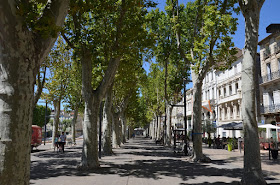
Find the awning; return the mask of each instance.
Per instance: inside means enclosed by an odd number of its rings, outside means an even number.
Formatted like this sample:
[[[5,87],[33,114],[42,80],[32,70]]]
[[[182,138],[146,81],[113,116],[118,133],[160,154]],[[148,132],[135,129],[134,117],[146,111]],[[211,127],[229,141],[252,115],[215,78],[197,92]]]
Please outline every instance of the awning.
[[[145,131],[145,129],[141,128],[135,128],[134,131]]]
[[[264,124],[262,125],[258,125],[259,128],[263,128],[276,129],[280,129],[280,127],[274,126],[276,125],[268,124]]]
[[[243,130],[243,123],[241,122],[229,122],[231,123],[224,124],[220,126],[219,127],[219,128],[223,128],[225,130]]]

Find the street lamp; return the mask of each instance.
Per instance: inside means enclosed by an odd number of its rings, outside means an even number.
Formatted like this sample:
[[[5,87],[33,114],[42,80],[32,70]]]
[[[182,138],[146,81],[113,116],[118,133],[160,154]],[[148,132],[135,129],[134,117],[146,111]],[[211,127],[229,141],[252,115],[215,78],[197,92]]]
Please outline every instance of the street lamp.
[[[46,125],[47,123],[46,124],[47,120],[47,116],[48,118],[47,113],[47,103],[48,105],[47,101],[45,101],[45,115],[44,128],[44,144],[45,146],[46,138]],[[44,102],[39,101],[39,103],[44,103]]]
[[[186,80],[184,77],[183,81],[184,89],[184,94],[183,92],[184,98],[184,129],[185,133],[184,142],[185,143],[184,148],[184,152],[186,156],[188,152],[187,151],[187,124],[186,109]]]
[[[45,146],[46,138],[46,131],[47,117],[48,117],[47,114],[47,104],[48,104],[46,100],[45,105],[46,103],[45,110],[45,116],[44,129],[44,144]]]

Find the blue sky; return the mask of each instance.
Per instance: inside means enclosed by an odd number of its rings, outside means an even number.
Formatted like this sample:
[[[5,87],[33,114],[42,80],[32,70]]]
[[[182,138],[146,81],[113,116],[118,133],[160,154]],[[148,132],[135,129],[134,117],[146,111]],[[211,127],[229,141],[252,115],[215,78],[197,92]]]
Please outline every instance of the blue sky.
[[[269,35],[266,31],[266,27],[270,24],[275,23],[279,23],[280,25],[280,13],[279,15],[280,9],[280,0],[266,0],[261,10],[260,20],[259,29],[259,41],[263,39]],[[245,25],[243,15],[240,13],[239,15],[235,15],[236,18],[238,18],[238,25],[237,30],[235,35],[233,35],[233,41],[235,44],[235,46],[241,49],[244,47],[245,39]],[[167,1],[163,0],[156,0],[154,1],[158,3],[158,7],[162,10],[164,10],[165,2]],[[179,0],[180,5],[181,3],[185,4],[191,0]],[[144,68],[148,71],[149,65],[148,64],[144,64]],[[191,88],[193,84],[189,84],[188,86],[187,84],[187,88]]]

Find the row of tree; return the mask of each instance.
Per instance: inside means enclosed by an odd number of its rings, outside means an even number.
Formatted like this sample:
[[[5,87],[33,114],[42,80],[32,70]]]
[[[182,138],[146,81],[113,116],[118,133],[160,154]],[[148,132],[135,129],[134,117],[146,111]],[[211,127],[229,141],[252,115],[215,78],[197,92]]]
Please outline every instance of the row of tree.
[[[245,144],[244,167],[244,175],[242,179],[242,184],[266,184],[262,174],[260,158],[258,133],[255,109],[255,87],[254,83],[255,79],[255,74],[254,67],[255,63],[258,38],[259,16],[260,10],[265,0],[248,1],[244,0],[238,0],[239,6],[236,6],[237,1],[232,0],[218,1],[199,0],[189,3],[185,6],[179,5],[177,0],[168,0],[165,12],[152,11],[153,16],[157,21],[154,31],[158,31],[157,47],[153,52],[157,59],[157,64],[152,66],[151,79],[162,78],[151,87],[156,89],[155,94],[148,93],[149,98],[154,102],[149,107],[154,115],[150,134],[158,141],[162,132],[164,137],[165,144],[170,145],[171,135],[170,123],[173,104],[177,102],[175,97],[168,96],[168,90],[171,90],[171,95],[176,95],[176,91],[172,90],[171,85],[167,83],[168,79],[168,72],[170,61],[175,61],[184,60],[185,69],[190,66],[193,85],[193,112],[192,119],[194,124],[193,129],[194,133],[202,133],[201,112],[201,104],[202,84],[206,74],[210,69],[223,70],[229,67],[236,59],[236,51],[230,37],[235,33],[237,26],[237,21],[231,14],[241,11],[245,19],[246,33],[244,52],[244,59],[242,65],[242,87],[243,95],[242,110],[244,129]],[[193,161],[209,162],[211,160],[202,153],[202,139],[200,134],[194,134],[193,139],[194,153],[192,157]],[[165,115],[163,131],[160,130],[160,126],[162,115]],[[173,52],[181,57],[175,59],[171,57]],[[161,90],[157,89],[161,86]]]
[[[192,79],[194,86],[194,132],[201,133],[201,88],[206,72],[213,68],[223,69],[234,61],[235,52],[230,36],[236,29],[236,20],[231,16],[233,12],[238,12],[239,8],[235,6],[236,0],[197,0],[186,5],[179,5],[177,0],[167,0],[166,12],[150,9],[156,5],[150,0],[106,0],[100,1],[68,0],[62,0],[52,1],[42,0],[38,1],[1,1],[0,17],[6,17],[0,20],[0,86],[2,90],[0,108],[1,127],[0,132],[0,184],[29,184],[30,166],[30,147],[32,114],[34,106],[38,100],[45,82],[47,67],[51,77],[46,85],[48,93],[43,94],[44,100],[53,102],[55,113],[53,135],[57,133],[61,101],[65,101],[76,117],[79,109],[83,108],[83,131],[84,141],[80,168],[86,170],[99,167],[97,130],[99,122],[103,120],[104,153],[112,153],[112,142],[114,147],[125,141],[125,134],[127,122],[132,125],[143,125],[163,114],[167,115],[172,113],[172,104],[180,101],[183,84],[183,79],[188,79],[188,70],[192,68]],[[242,111],[244,111],[245,141],[244,176],[242,180],[244,184],[265,184],[261,170],[256,123],[254,109],[253,83],[254,75],[253,61],[256,53],[259,13],[264,0],[258,0],[250,1],[240,0],[239,4],[246,21],[246,36],[244,62],[246,73],[245,79],[250,78],[252,85],[247,87],[243,93],[244,101]],[[197,134],[194,138],[194,161],[208,161],[202,152],[201,136]],[[166,144],[171,145],[171,118],[165,119]],[[151,65],[151,71],[147,76],[142,67],[143,61],[155,58],[156,62]],[[34,94],[34,83],[37,83],[37,90]],[[103,109],[103,119],[100,115]]]

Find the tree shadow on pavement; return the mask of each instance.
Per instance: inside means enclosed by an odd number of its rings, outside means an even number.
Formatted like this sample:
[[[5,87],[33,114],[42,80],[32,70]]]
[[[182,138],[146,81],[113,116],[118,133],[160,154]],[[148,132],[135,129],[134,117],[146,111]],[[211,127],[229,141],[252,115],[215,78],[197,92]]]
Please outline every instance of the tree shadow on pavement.
[[[42,179],[46,179],[51,177],[66,176],[84,176],[97,174],[101,175],[116,174],[122,177],[127,177],[132,176],[137,178],[154,179],[161,179],[165,177],[176,177],[185,181],[199,178],[200,177],[217,177],[217,182],[211,183],[204,182],[199,184],[209,184],[213,185],[215,184],[219,185],[228,183],[221,182],[221,177],[230,178],[241,179],[243,173],[243,169],[229,164],[227,164],[240,159],[233,157],[228,161],[226,160],[215,160],[208,164],[190,162],[187,157],[182,158],[182,156],[175,156],[172,150],[157,146],[145,140],[143,142],[137,141],[138,142],[130,143],[116,150],[116,154],[113,156],[106,156],[100,161],[101,167],[91,171],[82,172],[77,170],[77,165],[79,164],[81,156],[81,147],[71,148],[63,154],[58,154],[55,152],[51,151],[33,154],[37,158],[32,161],[31,166],[31,180]],[[272,178],[267,178],[280,174],[263,171],[267,181],[268,180],[275,180]],[[236,180],[227,184],[233,184],[238,183]],[[148,143],[147,146],[142,143]]]

